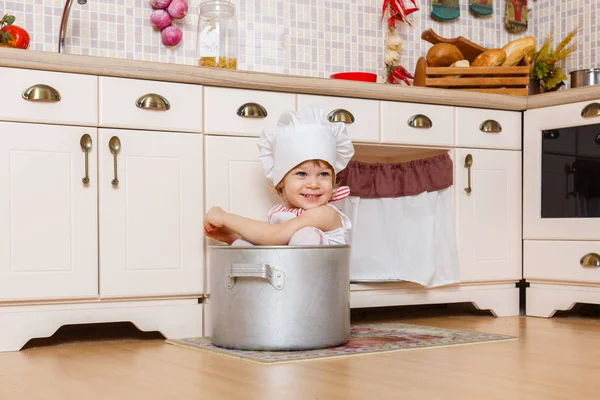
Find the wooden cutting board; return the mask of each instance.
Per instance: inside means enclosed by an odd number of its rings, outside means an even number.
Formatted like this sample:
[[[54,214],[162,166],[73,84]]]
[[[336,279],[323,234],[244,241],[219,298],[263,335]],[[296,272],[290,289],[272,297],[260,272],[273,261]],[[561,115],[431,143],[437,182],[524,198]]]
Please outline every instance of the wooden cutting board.
[[[432,29],[428,29],[423,32],[421,38],[426,41],[432,44],[442,43],[446,43],[455,45],[461,52],[467,61],[471,62],[481,53],[486,50],[485,48],[472,42],[465,38],[461,36],[453,39],[449,39],[443,38],[435,33]]]

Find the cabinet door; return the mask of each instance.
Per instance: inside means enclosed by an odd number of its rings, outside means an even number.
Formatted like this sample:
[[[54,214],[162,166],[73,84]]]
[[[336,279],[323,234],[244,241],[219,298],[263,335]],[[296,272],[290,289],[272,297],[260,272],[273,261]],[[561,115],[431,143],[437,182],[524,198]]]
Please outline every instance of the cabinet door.
[[[158,132],[99,129],[99,161],[100,295],[104,297],[152,296],[194,294],[203,293],[203,243],[202,238],[203,198],[202,194],[203,180],[202,135]],[[110,141],[113,136],[120,140],[120,148],[115,161],[110,149]],[[112,185],[116,168],[117,185]]]
[[[268,212],[274,205],[282,201],[280,197],[276,194],[275,189],[270,187],[265,177],[259,158],[259,151],[257,147],[257,139],[253,138],[206,136],[206,205],[207,209],[213,206],[219,206],[226,210],[248,218],[266,220]]]
[[[0,300],[22,300],[93,297],[98,295],[97,208],[97,137],[96,128],[72,127],[0,122],[0,223]],[[85,154],[80,146],[81,137],[86,134],[90,137],[92,146],[88,156],[88,167],[89,185],[82,182],[85,175]]]
[[[456,148],[455,168],[457,239],[462,282],[479,281],[518,280],[522,275],[521,197],[521,152],[514,151],[467,149]],[[469,187],[468,170],[465,166],[465,161],[468,155],[472,156],[470,194],[464,189]]]

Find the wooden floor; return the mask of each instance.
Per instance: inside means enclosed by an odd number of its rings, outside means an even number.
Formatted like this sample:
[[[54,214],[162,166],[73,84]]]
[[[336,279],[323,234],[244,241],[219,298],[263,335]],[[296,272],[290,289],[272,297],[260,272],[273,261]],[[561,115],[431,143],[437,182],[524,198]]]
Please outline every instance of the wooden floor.
[[[600,399],[600,316],[560,316],[550,319],[527,318],[523,317],[500,318],[464,311],[406,315],[402,312],[388,311],[383,314],[354,315],[360,321],[391,320],[422,325],[505,334],[520,337],[517,341],[420,350],[267,366],[165,344],[161,339],[122,339],[73,341],[0,354],[0,400],[33,399],[53,400],[78,399],[276,399],[280,400],[305,399],[486,399],[544,399]]]

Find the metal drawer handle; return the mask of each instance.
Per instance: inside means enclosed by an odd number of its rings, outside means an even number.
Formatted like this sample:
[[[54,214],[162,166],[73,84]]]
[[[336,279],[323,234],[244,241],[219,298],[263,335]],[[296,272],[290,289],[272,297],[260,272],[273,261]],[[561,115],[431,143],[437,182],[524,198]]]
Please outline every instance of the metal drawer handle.
[[[596,253],[588,253],[581,258],[580,261],[581,266],[586,267],[600,267],[600,255]]]
[[[81,137],[80,141],[80,145],[82,150],[85,154],[85,175],[82,179],[82,181],[84,185],[88,185],[90,183],[89,174],[89,169],[88,154],[90,150],[91,152],[92,146],[92,140],[90,135],[89,134],[85,134]]]
[[[251,103],[246,103],[239,107],[237,111],[237,115],[244,118],[264,118],[268,115],[267,111],[264,107],[257,103],[249,102]]]
[[[588,118],[598,116],[600,116],[600,103],[598,103],[594,102],[594,103],[589,104],[584,107],[580,115],[584,118]]]
[[[407,121],[408,125],[414,128],[424,128],[422,129],[431,128],[432,126],[432,122],[430,118],[425,115],[421,114],[418,114],[413,116]]]
[[[275,289],[279,290],[283,289],[285,276],[284,272],[273,268],[266,264],[232,264],[229,271],[227,285],[227,289],[232,289],[235,284],[235,278],[260,278],[268,281]]]
[[[468,154],[465,158],[465,162],[464,167],[468,169],[468,183],[467,188],[464,189],[467,194],[469,194],[472,192],[471,183],[471,169],[473,162],[473,158],[471,154]]]
[[[330,122],[342,122],[346,124],[351,124],[355,122],[355,118],[353,114],[347,110],[343,109],[336,109],[329,113],[327,117]]]
[[[24,90],[22,94],[22,98],[28,101],[41,102],[59,102],[61,99],[61,95],[57,90],[50,86],[42,84],[36,84]]]
[[[495,120],[485,120],[480,126],[480,130],[485,133],[500,133],[502,130],[501,124],[499,123]]]
[[[120,139],[116,136],[113,136],[109,141],[109,148],[114,158],[114,177],[111,182],[112,186],[116,188],[119,184],[119,182],[117,174],[117,156],[120,151],[121,147]]]
[[[135,103],[138,108],[143,109],[162,111],[168,111],[171,107],[169,101],[164,97],[158,94],[152,93],[148,93],[138,98]]]

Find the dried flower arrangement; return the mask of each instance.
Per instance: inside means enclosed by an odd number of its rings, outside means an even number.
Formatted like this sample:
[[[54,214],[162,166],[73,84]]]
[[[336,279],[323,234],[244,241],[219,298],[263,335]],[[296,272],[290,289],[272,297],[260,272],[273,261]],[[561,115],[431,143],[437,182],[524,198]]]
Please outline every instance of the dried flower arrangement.
[[[540,87],[544,92],[556,90],[562,86],[567,78],[562,68],[556,65],[560,61],[568,57],[573,52],[575,48],[574,44],[567,46],[580,28],[577,27],[567,35],[554,50],[551,46],[553,40],[554,34],[552,33],[546,38],[538,51],[534,53],[531,63],[532,65],[530,78],[539,82]]]

